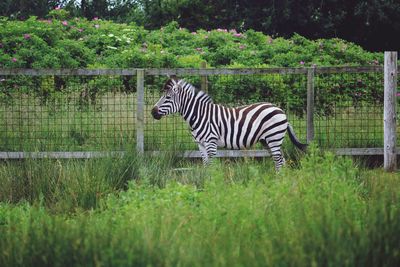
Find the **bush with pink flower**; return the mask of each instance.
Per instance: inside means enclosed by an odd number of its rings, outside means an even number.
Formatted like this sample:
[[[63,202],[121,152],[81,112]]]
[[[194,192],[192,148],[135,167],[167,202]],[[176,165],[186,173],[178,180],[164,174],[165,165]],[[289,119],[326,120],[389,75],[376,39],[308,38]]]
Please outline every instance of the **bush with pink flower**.
[[[24,21],[0,20],[0,68],[83,68],[100,66],[104,68],[150,68],[199,67],[201,62],[207,62],[208,67],[299,67],[345,65],[382,65],[383,53],[371,53],[352,43],[339,39],[330,39],[310,40],[296,34],[288,39],[266,35],[253,30],[241,31],[237,29],[222,29],[190,31],[180,27],[175,21],[159,29],[147,30],[134,24],[120,24],[97,18],[89,20],[82,18],[72,18],[62,7],[52,10],[47,18],[32,17]],[[339,89],[344,91],[351,101],[359,101],[367,98],[371,101],[381,101],[379,91],[369,87],[362,88],[363,93],[359,96],[360,88],[350,85]],[[254,87],[270,88],[272,80],[265,80],[258,83],[245,79],[253,93],[248,96],[255,101],[257,96],[262,97]],[[291,97],[293,103],[301,103],[304,92],[303,88]],[[238,97],[244,94],[245,87],[243,83],[235,91]],[[285,96],[280,93],[275,95],[277,104],[282,102]],[[321,85],[327,88],[337,81],[327,81]],[[329,112],[329,102],[323,112]],[[367,82],[363,84],[376,84],[376,81]],[[220,87],[229,91],[225,84]],[[223,97],[230,98],[227,93]],[[369,95],[364,92],[374,92]]]

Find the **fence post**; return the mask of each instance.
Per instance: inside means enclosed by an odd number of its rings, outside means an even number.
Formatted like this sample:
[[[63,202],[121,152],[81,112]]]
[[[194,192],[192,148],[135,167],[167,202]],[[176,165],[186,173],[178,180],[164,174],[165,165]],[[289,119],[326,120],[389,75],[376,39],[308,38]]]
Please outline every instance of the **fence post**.
[[[207,76],[201,76],[201,90],[207,93],[208,93],[208,83]],[[200,67],[203,69],[207,68],[207,64],[206,61],[202,61],[200,64]]]
[[[387,171],[395,171],[397,162],[396,139],[396,101],[397,79],[397,52],[385,52],[384,57],[384,169]]]
[[[136,146],[137,152],[142,153],[144,152],[144,69],[137,69],[137,102],[136,123]]]
[[[314,83],[315,67],[310,67],[312,68],[308,68],[307,73],[307,133],[306,140],[307,138],[307,143],[310,143],[314,138]]]

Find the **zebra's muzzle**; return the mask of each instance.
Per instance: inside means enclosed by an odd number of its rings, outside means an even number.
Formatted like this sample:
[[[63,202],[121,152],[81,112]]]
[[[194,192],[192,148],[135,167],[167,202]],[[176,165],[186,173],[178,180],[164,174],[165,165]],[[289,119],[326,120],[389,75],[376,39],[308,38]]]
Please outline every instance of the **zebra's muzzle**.
[[[158,107],[157,106],[153,108],[151,112],[152,115],[154,119],[159,120],[160,120],[162,116],[158,111]]]

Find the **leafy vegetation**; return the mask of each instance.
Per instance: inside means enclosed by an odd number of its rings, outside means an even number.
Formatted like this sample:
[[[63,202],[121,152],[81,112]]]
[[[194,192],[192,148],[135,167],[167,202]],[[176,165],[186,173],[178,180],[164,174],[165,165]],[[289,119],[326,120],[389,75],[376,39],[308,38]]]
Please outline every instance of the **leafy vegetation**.
[[[166,25],[172,21],[177,21],[180,25],[193,31],[200,29],[233,28],[244,30],[252,29],[276,36],[290,37],[295,32],[312,39],[321,38],[339,37],[360,44],[365,48],[377,51],[396,50],[400,45],[398,36],[400,32],[400,24],[397,19],[397,15],[400,11],[400,3],[396,1],[372,1],[358,0],[354,1],[332,0],[327,1],[311,0],[304,2],[290,0],[280,1],[264,1],[252,0],[242,1],[220,0],[216,1],[194,0],[157,0],[80,0],[3,0],[0,4],[0,16],[7,16],[13,19],[25,19],[32,15],[43,18],[54,13],[54,10],[66,10],[75,16],[91,19],[95,17],[128,23],[133,22],[148,29],[155,29]]]
[[[148,31],[141,27],[134,24],[119,24],[99,19],[90,20],[79,18],[71,18],[65,10],[54,10],[51,14],[51,18],[45,20],[32,17],[24,21],[15,21],[4,18],[0,19],[0,67],[13,68],[100,68],[159,67],[199,67],[201,61],[206,61],[210,67],[229,66],[245,66],[249,67],[276,66],[293,66],[298,67],[316,65],[320,66],[339,65],[357,65],[378,64],[382,62],[382,57],[380,53],[371,53],[352,43],[339,39],[329,39],[309,40],[297,34],[288,39],[280,38],[275,38],[253,30],[249,30],[242,32],[236,29],[223,29],[190,31],[179,27],[177,23],[173,22],[157,30]]]
[[[0,266],[93,266],[104,265],[133,266],[163,266],[167,265],[196,266],[212,265],[227,266],[249,265],[254,266],[276,265],[317,266],[396,266],[400,261],[400,249],[398,241],[400,208],[400,184],[396,174],[384,174],[380,170],[366,171],[358,168],[347,158],[336,158],[330,154],[322,155],[315,149],[301,160],[299,168],[288,167],[278,174],[274,173],[271,160],[257,162],[248,160],[234,162],[216,161],[208,170],[188,162],[177,165],[173,156],[154,159],[137,158],[133,155],[123,161],[108,159],[82,161],[31,161],[3,164],[0,169],[1,190],[0,195]],[[175,169],[171,166],[185,167]]]

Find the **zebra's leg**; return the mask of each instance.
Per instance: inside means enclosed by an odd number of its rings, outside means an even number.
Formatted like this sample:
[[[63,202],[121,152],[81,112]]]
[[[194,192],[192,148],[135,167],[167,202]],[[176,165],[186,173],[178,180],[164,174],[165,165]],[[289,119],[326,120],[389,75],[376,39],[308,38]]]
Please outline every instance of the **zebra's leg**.
[[[278,172],[285,163],[285,160],[282,152],[281,147],[283,140],[268,140],[270,141],[264,140],[260,140],[264,147],[268,149],[269,151],[270,152],[275,164],[275,168],[277,172]]]
[[[277,172],[279,172],[281,168],[285,163],[285,159],[283,155],[282,151],[280,148],[276,150],[272,150],[271,148],[271,153],[275,163],[275,168]]]
[[[206,147],[203,143],[198,143],[198,145],[202,158],[204,166],[205,164],[206,166],[209,162],[209,158]]]
[[[199,147],[202,157],[204,166],[210,163],[210,159],[216,155],[217,149],[217,143],[214,141],[208,141],[210,142],[203,143],[199,143]]]
[[[206,148],[207,154],[209,158],[213,158],[216,155],[217,151],[217,144],[216,140],[209,140],[206,144]]]

